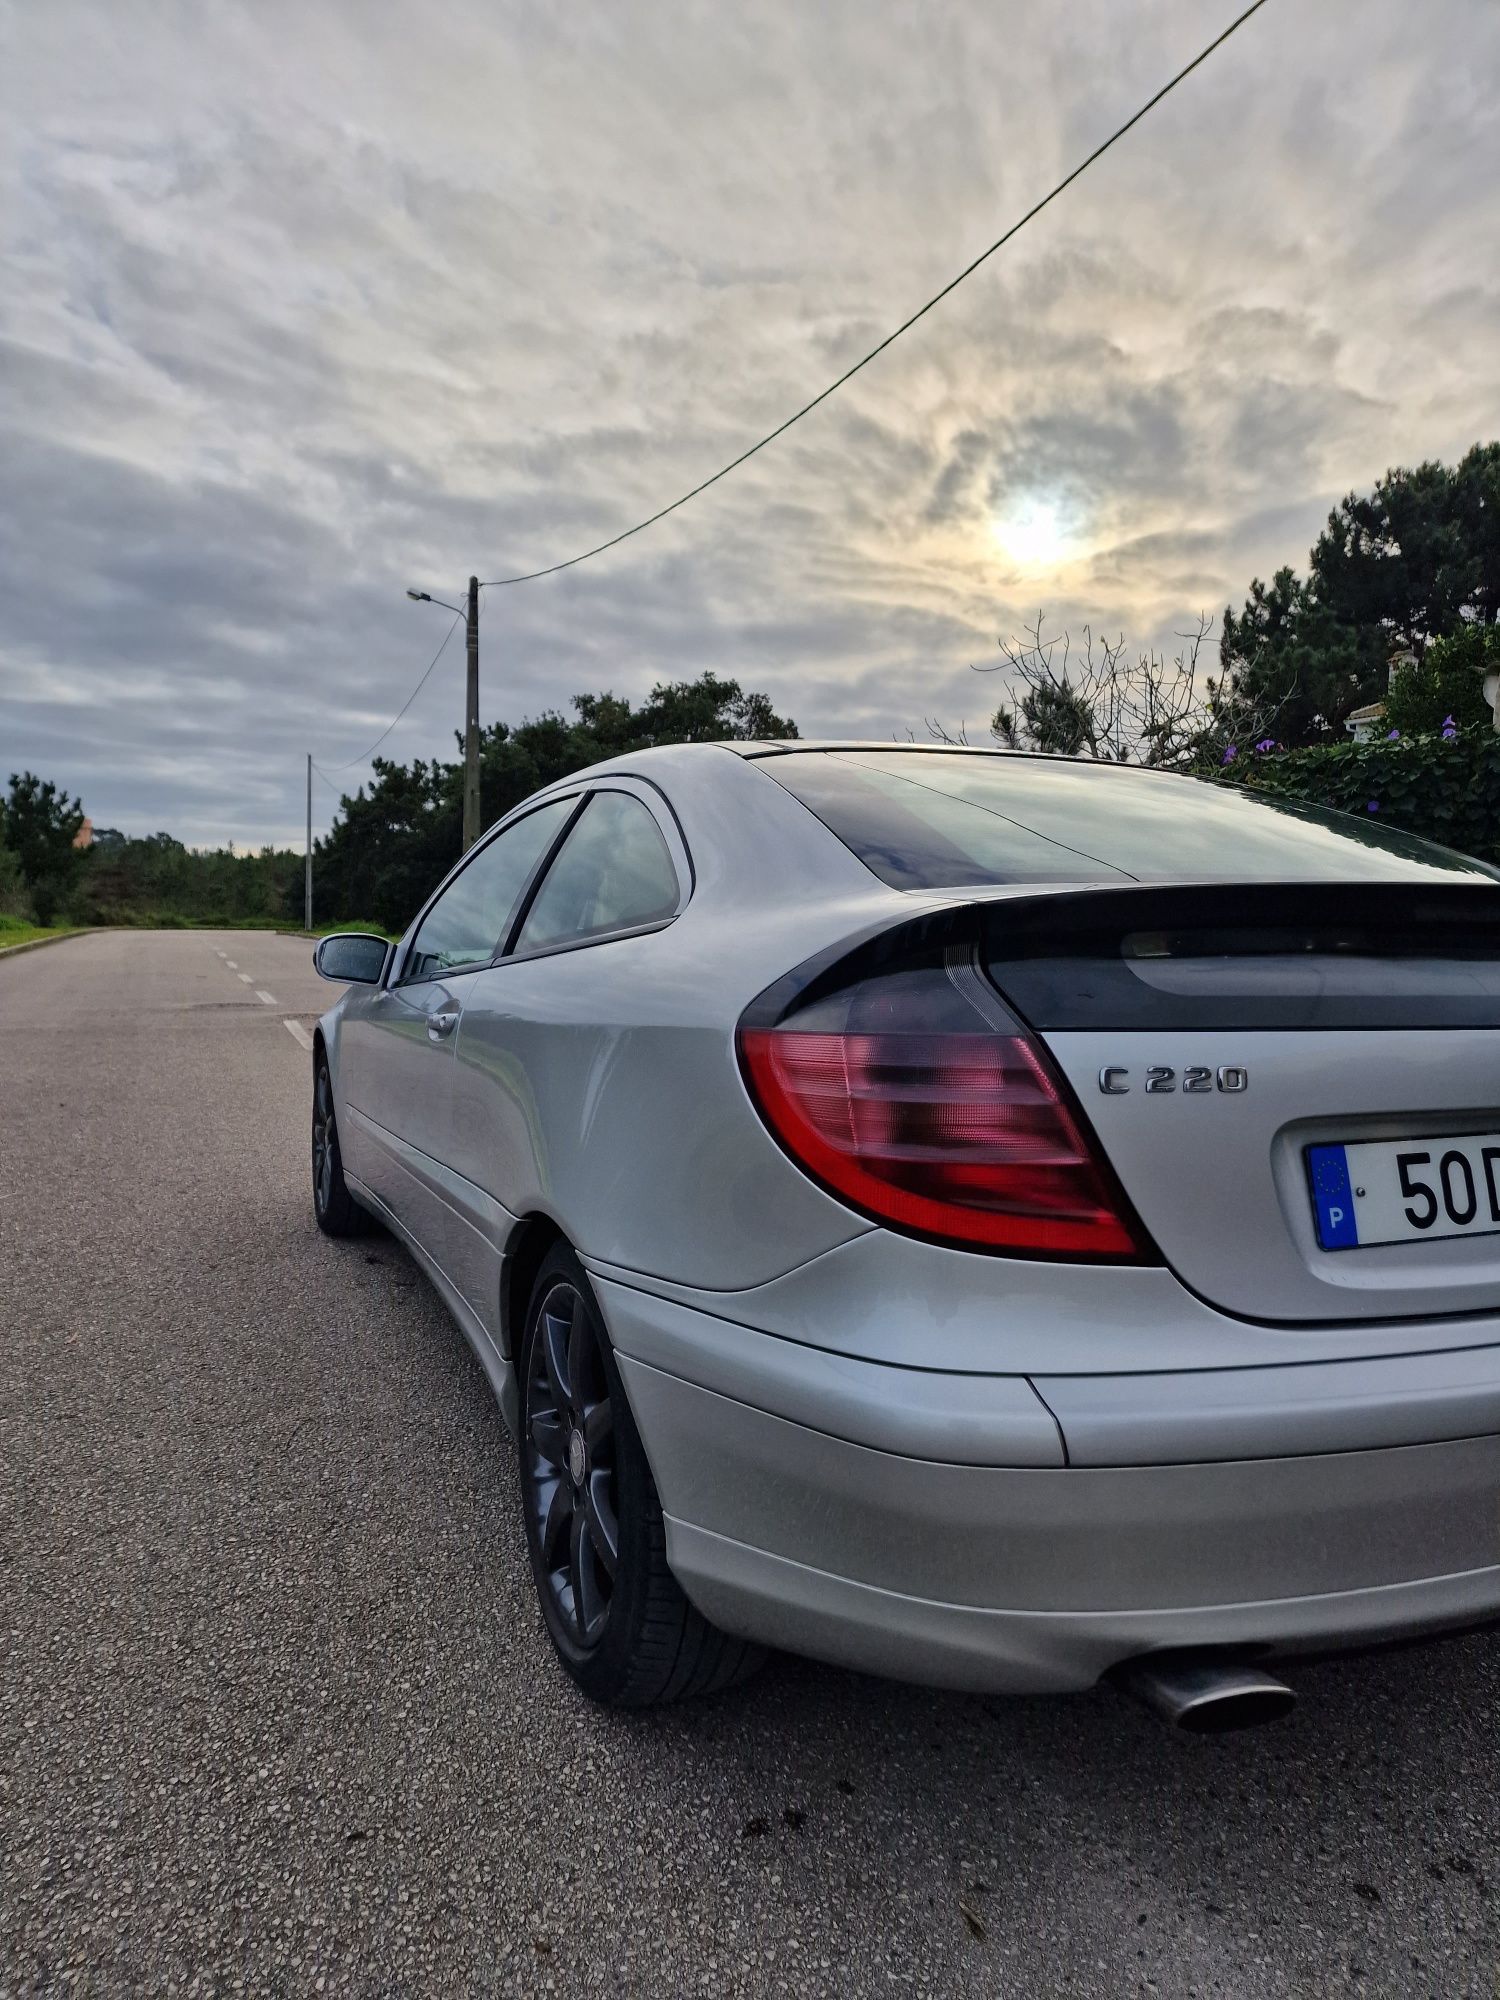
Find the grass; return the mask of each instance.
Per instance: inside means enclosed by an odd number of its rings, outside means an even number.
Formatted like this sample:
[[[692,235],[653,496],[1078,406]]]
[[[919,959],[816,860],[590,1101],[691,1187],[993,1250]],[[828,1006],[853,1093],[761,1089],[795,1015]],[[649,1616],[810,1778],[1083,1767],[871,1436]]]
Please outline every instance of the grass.
[[[0,950],[17,945],[68,935],[81,927],[68,925],[42,926],[13,917],[0,914]]]
[[[385,936],[393,942],[398,935],[371,921],[355,919],[318,924],[312,932],[303,932],[285,918],[256,916],[183,917],[175,912],[116,912],[93,924],[63,924],[43,926],[0,912],[0,950],[19,944],[68,935],[85,928],[200,930],[260,930],[293,936],[323,937],[334,932],[359,931]]]
[[[280,935],[305,938],[322,938],[336,933],[359,932],[383,937],[393,943],[403,934],[389,931],[374,921],[352,919],[315,925],[311,932],[285,922],[277,928]]]
[[[318,924],[312,932],[303,932],[295,920],[282,916],[227,914],[185,916],[175,911],[128,909],[98,913],[88,928],[164,930],[259,931],[284,935],[324,936],[336,931],[363,930],[391,936],[375,923],[356,919]],[[12,941],[3,928],[7,923],[18,924],[19,920],[0,917],[0,944]]]
[[[276,931],[285,928],[286,919],[272,916],[218,915],[188,917],[177,912],[146,909],[115,910],[103,918],[110,928],[184,930],[255,930]]]

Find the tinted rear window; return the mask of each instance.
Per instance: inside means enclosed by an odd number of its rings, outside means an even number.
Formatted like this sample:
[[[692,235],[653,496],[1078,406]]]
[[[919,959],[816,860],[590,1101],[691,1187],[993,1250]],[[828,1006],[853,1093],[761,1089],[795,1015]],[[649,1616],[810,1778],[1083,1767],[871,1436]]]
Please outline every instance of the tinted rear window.
[[[1213,782],[1106,764],[940,751],[796,752],[763,760],[759,766],[809,807],[881,880],[899,889],[924,889],[1016,883],[1078,882],[1411,880],[1496,877],[1486,865],[1368,820]]]

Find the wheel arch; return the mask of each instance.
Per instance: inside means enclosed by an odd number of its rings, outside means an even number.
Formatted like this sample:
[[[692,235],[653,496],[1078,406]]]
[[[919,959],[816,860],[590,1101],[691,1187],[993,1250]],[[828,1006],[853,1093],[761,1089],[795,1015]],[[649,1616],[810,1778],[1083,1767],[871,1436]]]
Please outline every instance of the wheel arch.
[[[547,1255],[559,1243],[576,1252],[576,1248],[554,1218],[540,1211],[521,1217],[507,1242],[501,1274],[500,1327],[502,1351],[514,1378],[518,1359],[518,1348],[535,1279]]]

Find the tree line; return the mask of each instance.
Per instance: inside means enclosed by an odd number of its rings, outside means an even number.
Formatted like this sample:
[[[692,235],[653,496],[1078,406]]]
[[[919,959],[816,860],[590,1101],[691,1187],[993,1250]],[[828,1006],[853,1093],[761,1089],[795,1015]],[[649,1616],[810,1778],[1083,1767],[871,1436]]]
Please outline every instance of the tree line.
[[[1007,746],[1210,770],[1251,745],[1290,749],[1342,744],[1349,712],[1378,700],[1387,704],[1389,726],[1422,734],[1489,724],[1483,677],[1500,663],[1500,442],[1474,446],[1453,468],[1436,462],[1389,470],[1369,494],[1349,494],[1335,507],[1310,553],[1305,576],[1288,566],[1253,582],[1239,612],[1227,606],[1220,627],[1217,676],[1199,668],[1212,621],[1202,620],[1174,659],[1085,633],[1047,634],[1039,618],[1021,640],[1001,640],[999,661],[981,670],[1003,675],[1011,693],[992,716],[991,734]],[[1391,679],[1389,662],[1400,653],[1411,656]]]
[[[1093,635],[1047,634],[1039,618],[1023,641],[1003,640],[994,666],[1009,688],[991,721],[991,735],[1008,746],[1248,776],[1246,765],[1286,751],[1344,746],[1343,718],[1357,706],[1383,699],[1389,735],[1433,739],[1456,772],[1454,738],[1491,729],[1483,677],[1500,669],[1500,443],[1475,446],[1453,467],[1434,462],[1389,470],[1368,495],[1348,494],[1331,513],[1302,574],[1287,566],[1252,584],[1240,610],[1225,608],[1215,675],[1200,668],[1212,621],[1202,619],[1173,659]],[[292,849],[194,851],[164,831],[140,839],[98,828],[90,848],[75,847],[84,807],[45,779],[13,773],[0,810],[0,929],[19,923],[301,923],[304,856]],[[346,796],[314,855],[315,919],[400,930],[461,851],[462,762],[375,759],[371,780]],[[603,758],[673,741],[797,736],[796,724],[736,681],[705,672],[695,680],[657,684],[638,706],[609,692],[574,696],[571,715],[552,710],[518,725],[494,724],[481,737],[481,797],[487,825],[537,789]],[[1410,659],[1389,683],[1388,661],[1398,650]],[[1315,769],[1298,764],[1298,785],[1318,786]]]
[[[602,759],[657,745],[685,742],[797,737],[796,723],[775,713],[768,697],[707,671],[694,681],[658,684],[638,707],[612,693],[575,695],[571,718],[553,710],[515,726],[497,723],[482,732],[480,755],[483,822],[491,824],[536,790]],[[315,911],[360,918],[386,930],[401,930],[460,852],[463,779],[462,760],[401,763],[376,758],[372,781],[344,797],[329,835],[314,845]]]
[[[13,773],[0,807],[0,934],[14,924],[301,925],[304,913],[304,855],[268,846],[256,853],[192,849],[164,831],[138,839],[102,827],[87,848],[74,845],[84,821],[83,803],[32,772]],[[461,840],[463,767],[457,759],[402,763],[376,758],[372,780],[342,798],[333,827],[314,849],[315,921],[400,930],[457,858]],[[777,714],[765,694],[744,691],[737,681],[706,673],[692,681],[658,684],[639,706],[608,692],[574,696],[571,717],[552,710],[515,726],[497,722],[481,735],[481,794],[485,823],[490,825],[535,790],[605,758],[662,743],[797,735],[796,723]]]
[[[1500,610],[1500,442],[1474,446],[1454,468],[1435,462],[1388,471],[1369,495],[1348,495],[1337,505],[1310,553],[1307,575],[1282,567],[1267,585],[1256,578],[1239,614],[1227,608],[1220,635],[1220,662],[1225,684],[1240,695],[1275,694],[1274,734],[1290,748],[1343,740],[1342,720],[1352,709],[1386,697],[1388,660],[1395,651],[1409,652],[1419,668],[1433,645],[1452,657],[1454,640],[1476,665],[1494,657],[1493,639]]]
[[[182,925],[196,923],[271,924],[282,920],[293,880],[301,884],[302,856],[267,846],[258,853],[238,852],[231,846],[195,851],[165,831],[133,838],[111,828],[96,829],[88,847],[75,844],[85,820],[83,803],[30,771],[11,774],[6,795],[0,799],[0,936],[14,925]]]

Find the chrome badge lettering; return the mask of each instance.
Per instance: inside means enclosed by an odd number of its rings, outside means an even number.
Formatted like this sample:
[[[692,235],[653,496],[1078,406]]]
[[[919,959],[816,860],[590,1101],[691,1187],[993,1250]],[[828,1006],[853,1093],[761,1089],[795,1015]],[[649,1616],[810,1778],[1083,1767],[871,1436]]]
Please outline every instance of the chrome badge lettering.
[[[1248,1071],[1244,1066],[1222,1065],[1216,1069],[1203,1065],[1189,1065],[1181,1071],[1180,1087],[1183,1094],[1241,1094],[1248,1089]],[[1178,1072],[1170,1066],[1153,1065],[1146,1067],[1144,1089],[1147,1094],[1165,1094],[1179,1089]],[[1129,1093],[1131,1071],[1126,1066],[1106,1065],[1098,1071],[1098,1085],[1102,1094],[1120,1095]]]

